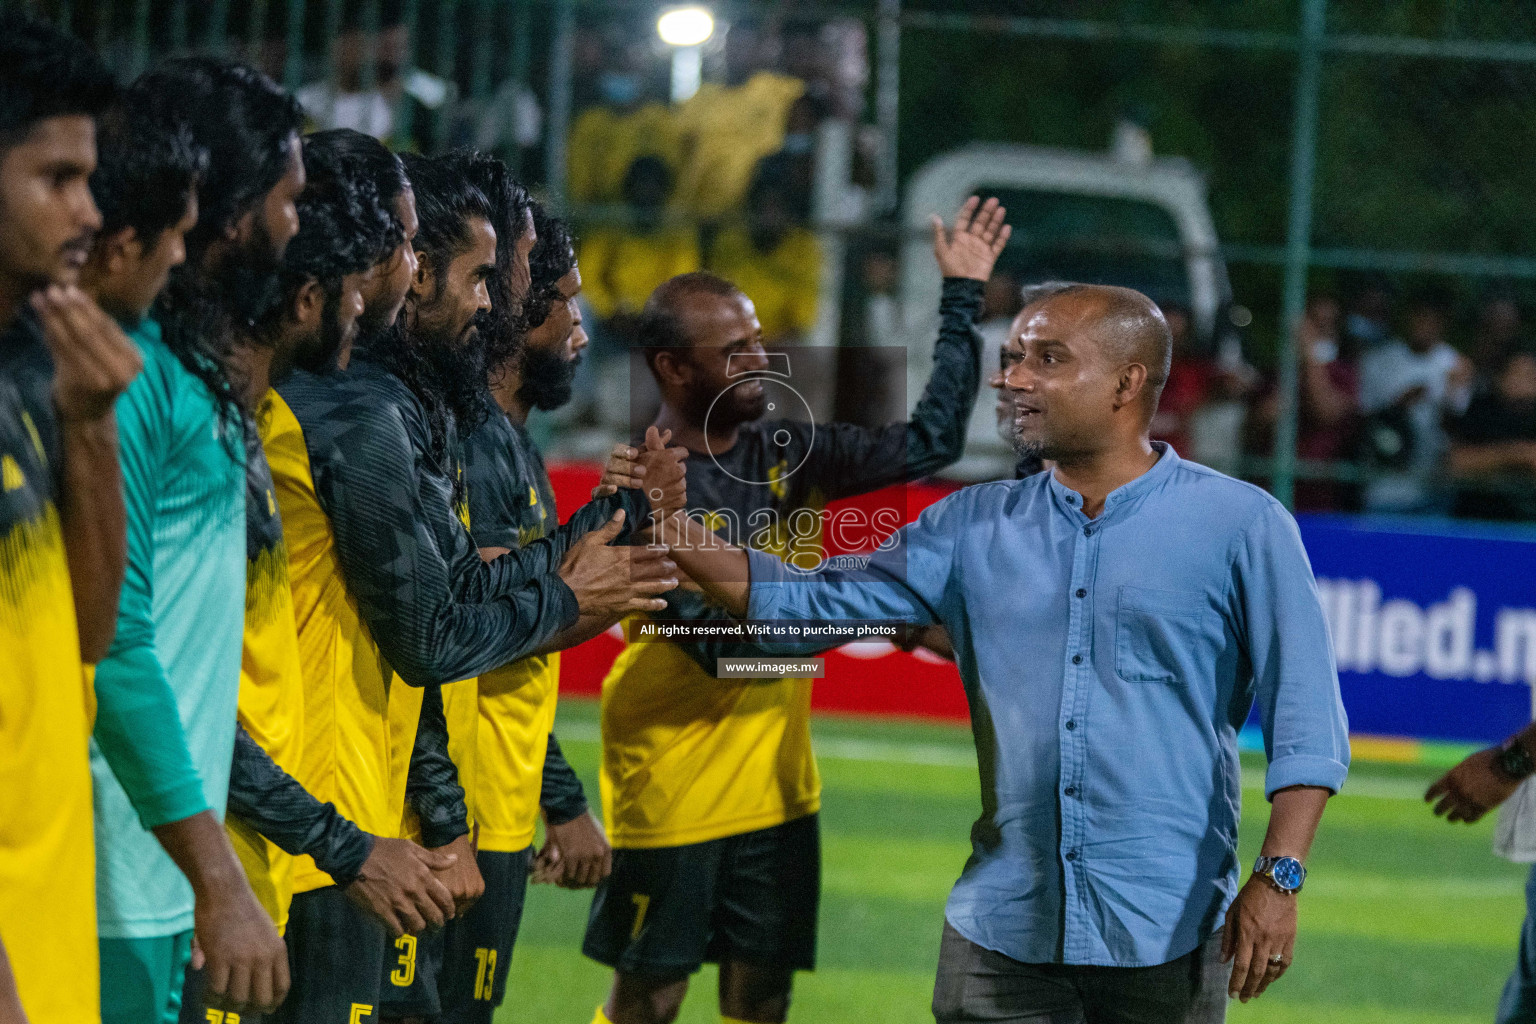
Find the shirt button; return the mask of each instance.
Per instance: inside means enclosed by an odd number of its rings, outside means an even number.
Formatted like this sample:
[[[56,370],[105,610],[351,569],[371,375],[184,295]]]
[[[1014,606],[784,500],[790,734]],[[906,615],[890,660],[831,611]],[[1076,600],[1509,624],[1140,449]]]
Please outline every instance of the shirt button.
[[[1066,723],[1066,727],[1069,731],[1071,730],[1075,730],[1076,726],[1075,720],[1070,720]]]
[[[1064,794],[1068,797],[1073,797],[1076,795],[1076,791],[1075,787],[1069,787],[1064,790]]]
[[[1084,527],[1084,535],[1088,537],[1092,536],[1093,531],[1091,527]]]
[[[1079,588],[1076,592],[1076,596],[1079,598],[1085,598],[1087,595],[1087,590],[1084,588]]]
[[[1072,660],[1074,664],[1081,664],[1083,660],[1083,656],[1081,654],[1077,654],[1073,656]]]
[[[1077,858],[1077,851],[1069,851],[1066,855],[1066,859],[1069,861],[1075,861]]]

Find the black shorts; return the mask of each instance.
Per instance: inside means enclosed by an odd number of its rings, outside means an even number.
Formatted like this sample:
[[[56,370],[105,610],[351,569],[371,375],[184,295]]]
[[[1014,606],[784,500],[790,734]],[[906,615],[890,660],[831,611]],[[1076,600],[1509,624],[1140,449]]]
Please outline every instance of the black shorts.
[[[815,814],[766,829],[686,846],[614,850],[613,871],[594,896],[583,948],[584,955],[626,973],[665,977],[691,974],[705,962],[737,961],[796,970],[813,970],[820,889],[820,851],[818,818]]]
[[[381,981],[388,937],[383,924],[349,900],[342,889],[334,885],[294,895],[285,934],[288,952],[291,983],[289,994],[277,1012],[268,1018],[274,1024],[374,1024],[381,1014]]]
[[[443,965],[439,983],[441,1002],[441,1024],[489,1024],[504,998],[512,953],[520,924],[534,851],[532,846],[519,852],[479,851],[476,860],[485,884],[484,894],[463,917],[455,918],[445,930],[446,936]]]
[[[435,1018],[440,1011],[439,978],[442,966],[445,940],[445,928],[430,928],[419,935],[404,935],[388,940],[380,977],[381,1001],[380,1017],[386,1019],[417,1017]]]

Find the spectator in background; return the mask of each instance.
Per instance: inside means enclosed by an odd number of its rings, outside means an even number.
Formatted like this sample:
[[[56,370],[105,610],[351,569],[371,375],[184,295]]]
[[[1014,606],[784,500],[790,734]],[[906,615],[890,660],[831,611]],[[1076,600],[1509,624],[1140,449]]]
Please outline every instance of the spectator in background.
[[[1353,456],[1360,422],[1360,368],[1348,341],[1341,342],[1341,310],[1337,299],[1325,293],[1309,297],[1299,329],[1298,345],[1300,418],[1296,453],[1300,460],[1328,463],[1345,462]],[[1329,480],[1301,480],[1296,483],[1295,500],[1297,510],[1334,511],[1356,508],[1358,503],[1357,487]]]
[[[802,80],[767,69],[775,62],[770,37],[749,21],[737,20],[727,30],[724,47],[725,83],[704,83],[694,96],[679,106],[675,112],[683,154],[676,199],[680,207],[703,219],[716,219],[740,208],[752,182],[757,165],[763,158],[783,150],[790,107],[806,90]]]
[[[861,274],[865,305],[863,321],[863,336],[858,343],[868,345],[893,345],[901,343],[904,330],[904,321],[899,296],[900,265],[897,255],[888,249],[878,248],[865,254],[862,261]]]
[[[362,22],[360,8],[350,9],[333,44],[334,80],[313,82],[298,89],[297,97],[313,130],[352,129],[379,139],[398,151],[418,149],[415,138],[396,138],[396,116],[402,96],[408,96],[425,116],[412,120],[417,129],[427,117],[442,113],[452,90],[451,83],[409,66],[410,38],[396,0],[387,0],[380,14],[380,29],[371,33]],[[373,82],[364,89],[365,58],[371,55],[373,62]]]
[[[1172,365],[1151,426],[1151,438],[1168,442],[1181,456],[1207,463],[1224,464],[1239,452],[1242,417],[1219,417],[1202,423],[1202,413],[1208,413],[1217,407],[1241,400],[1250,388],[1240,374],[1222,365],[1217,359],[1200,353],[1196,348],[1190,310],[1179,302],[1167,302],[1160,305],[1173,339]]]
[[[1343,323],[1341,341],[1346,341],[1354,352],[1364,353],[1386,342],[1391,335],[1393,310],[1395,299],[1391,285],[1385,279],[1371,277],[1353,294]]]
[[[627,201],[628,178],[638,158],[647,157],[661,161],[670,179],[681,158],[679,128],[672,111],[664,104],[648,98],[634,47],[615,43],[607,47],[611,63],[595,77],[599,103],[582,111],[573,121],[568,138],[567,189],[571,201],[580,204],[614,204]]]
[[[1468,354],[1478,373],[1476,391],[1483,392],[1492,386],[1499,370],[1522,343],[1522,317],[1519,305],[1513,294],[1506,290],[1496,290],[1485,296],[1479,307],[1475,331]]]
[[[1473,398],[1464,414],[1450,422],[1451,444],[1447,467],[1458,480],[1455,515],[1471,518],[1507,520],[1536,520],[1536,350],[1525,348],[1507,353],[1491,372],[1491,387]]]
[[[801,222],[808,223],[812,220],[815,185],[815,133],[825,115],[825,106],[808,93],[793,102],[786,117],[786,128],[782,149],[760,161],[755,175],[776,177],[784,183],[790,198],[794,216]]]
[[[983,338],[983,352],[990,352],[1006,346],[1013,321],[1024,305],[1023,288],[1017,277],[1008,270],[998,267],[984,286],[982,311],[977,327]]]
[[[1472,364],[1445,340],[1448,318],[1446,300],[1427,292],[1413,299],[1408,308],[1404,335],[1364,353],[1360,364],[1362,410],[1371,420],[1366,425],[1368,438],[1396,435],[1391,452],[1380,452],[1381,444],[1372,442],[1385,461],[1399,471],[1371,481],[1366,488],[1365,506],[1372,511],[1413,512],[1444,511],[1429,484],[1447,451],[1444,417],[1458,414],[1466,408],[1473,377]]]
[[[759,173],[749,190],[746,221],[721,229],[710,252],[707,269],[737,285],[755,304],[764,344],[770,348],[803,341],[816,323],[821,269],[820,249],[814,234],[795,217],[793,191],[789,183],[770,173]]]
[[[673,173],[659,156],[649,155],[636,159],[624,174],[621,191],[625,218],[621,225],[593,229],[581,245],[580,260],[584,273],[586,299],[604,331],[614,335],[627,350],[631,342],[636,318],[655,287],[674,276],[699,270],[701,265],[696,233],[690,228],[667,222],[666,212],[673,185]]]

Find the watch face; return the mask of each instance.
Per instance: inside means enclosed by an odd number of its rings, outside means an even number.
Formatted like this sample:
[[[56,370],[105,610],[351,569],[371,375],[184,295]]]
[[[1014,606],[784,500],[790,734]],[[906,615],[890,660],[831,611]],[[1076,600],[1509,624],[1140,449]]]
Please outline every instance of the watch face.
[[[1302,884],[1304,876],[1304,870],[1299,861],[1289,857],[1278,860],[1273,866],[1271,875],[1275,882],[1284,889],[1291,890],[1298,889]]]

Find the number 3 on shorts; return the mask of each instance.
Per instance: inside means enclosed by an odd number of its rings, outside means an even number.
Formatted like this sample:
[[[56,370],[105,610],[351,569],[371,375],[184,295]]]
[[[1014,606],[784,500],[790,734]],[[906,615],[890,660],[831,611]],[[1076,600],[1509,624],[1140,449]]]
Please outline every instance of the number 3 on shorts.
[[[637,893],[632,895],[631,899],[636,908],[636,912],[631,933],[631,941],[639,938],[651,898],[648,894]]]
[[[402,935],[394,941],[395,948],[403,950],[397,958],[398,967],[390,975],[390,981],[397,987],[409,987],[414,980],[416,961],[417,938],[411,935]]]

